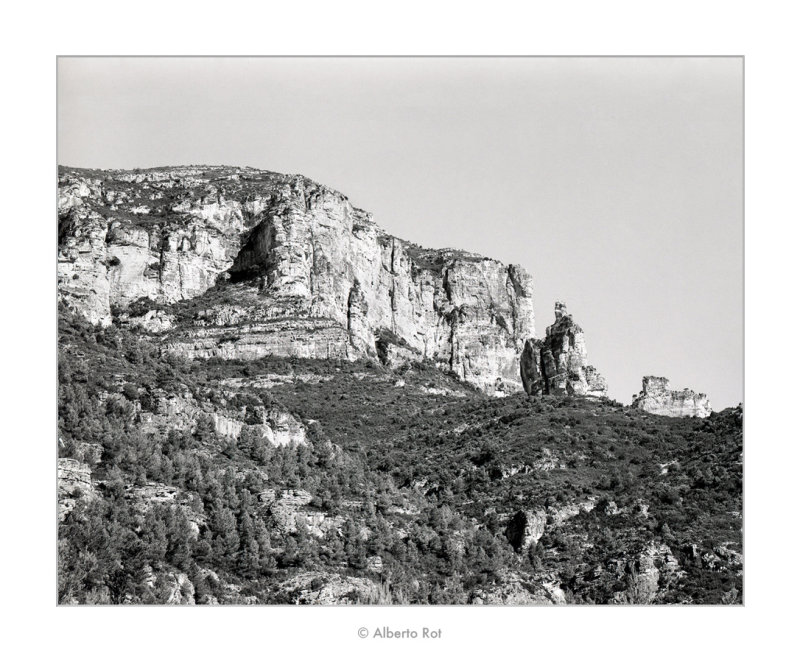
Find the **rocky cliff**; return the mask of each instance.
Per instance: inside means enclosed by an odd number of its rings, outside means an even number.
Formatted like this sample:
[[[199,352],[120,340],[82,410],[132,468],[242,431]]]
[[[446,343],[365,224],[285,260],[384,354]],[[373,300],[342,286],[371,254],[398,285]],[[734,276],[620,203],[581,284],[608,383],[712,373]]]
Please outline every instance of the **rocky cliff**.
[[[491,394],[521,389],[518,363],[525,339],[534,335],[532,277],[519,267],[457,250],[427,250],[384,233],[368,213],[353,206],[345,195],[303,178],[247,168],[211,167],[174,167],[132,172],[61,169],[59,184],[59,296],[69,307],[95,324],[109,325],[113,313],[151,333],[162,334],[166,349],[191,358],[255,358],[272,355],[349,359],[372,355],[388,362],[426,358]]]
[[[709,416],[712,411],[706,394],[698,393],[688,389],[679,390],[671,390],[669,380],[663,377],[645,376],[642,381],[642,391],[637,395],[633,396],[632,406],[654,414],[676,417],[696,417],[703,418]]]
[[[583,395],[598,397],[605,396],[607,392],[607,384],[605,378],[592,366],[588,364],[583,330],[567,312],[565,304],[561,302],[555,302],[555,323],[547,328],[544,339],[529,338],[525,344],[520,363],[520,371],[524,389],[530,395],[542,394]]]

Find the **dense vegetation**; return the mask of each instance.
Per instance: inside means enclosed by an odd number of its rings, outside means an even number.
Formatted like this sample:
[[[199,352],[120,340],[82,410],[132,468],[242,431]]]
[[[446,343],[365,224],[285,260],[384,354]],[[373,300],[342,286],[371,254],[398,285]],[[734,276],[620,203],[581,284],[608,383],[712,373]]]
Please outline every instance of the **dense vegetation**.
[[[311,589],[322,589],[332,576],[369,579],[349,599],[364,602],[465,603],[495,593],[514,579],[532,595],[547,581],[573,602],[637,601],[631,588],[637,557],[649,543],[668,545],[681,569],[653,600],[661,602],[719,603],[741,600],[741,408],[724,411],[704,420],[658,418],[608,400],[523,396],[492,399],[422,363],[392,371],[373,361],[349,362],[269,358],[258,361],[186,361],[163,353],[158,343],[117,325],[100,330],[61,310],[59,317],[59,453],[90,465],[95,493],[77,503],[59,525],[59,598],[62,602],[163,603],[175,592],[177,575],[185,576],[193,587],[195,602],[292,602],[300,598],[298,578],[312,578]],[[246,426],[237,438],[217,432],[212,416],[221,413],[246,423],[259,421],[260,411],[286,410],[307,426],[307,443],[274,447]],[[507,521],[516,511],[541,508],[553,513],[590,499],[593,507],[547,528],[539,541],[524,550],[514,550],[506,534]],[[322,529],[302,518],[288,527],[270,499],[284,493],[309,495],[301,511],[335,525]],[[193,403],[190,425],[172,425],[164,404],[176,398]],[[152,499],[153,490],[170,488],[173,499]],[[283,376],[262,388],[258,377]]]

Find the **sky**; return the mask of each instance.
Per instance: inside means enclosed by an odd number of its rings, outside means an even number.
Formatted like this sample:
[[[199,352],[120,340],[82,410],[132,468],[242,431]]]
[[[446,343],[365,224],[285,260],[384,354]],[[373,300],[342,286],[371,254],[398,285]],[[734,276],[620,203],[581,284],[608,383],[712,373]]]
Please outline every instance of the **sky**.
[[[553,301],[562,299],[585,332],[589,361],[608,379],[610,396],[628,405],[644,375],[668,376],[673,386],[707,393],[715,411],[743,401],[743,60],[733,58],[62,58],[58,62],[58,162],[63,165],[97,168],[127,168],[190,164],[251,166],[286,173],[300,173],[344,193],[390,233],[426,246],[459,248],[525,267],[533,276],[537,336],[553,321]]]

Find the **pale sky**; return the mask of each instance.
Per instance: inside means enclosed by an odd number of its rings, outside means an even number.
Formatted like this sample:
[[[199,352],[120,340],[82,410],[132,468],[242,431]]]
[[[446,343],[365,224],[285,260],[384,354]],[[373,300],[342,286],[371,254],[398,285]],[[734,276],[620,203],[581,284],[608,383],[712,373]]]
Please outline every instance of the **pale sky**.
[[[58,69],[58,160],[61,165],[97,168],[127,168],[190,164],[240,165],[301,174],[341,191],[391,233],[426,246],[460,248],[521,265],[533,274],[537,336],[553,321],[553,301],[563,299],[585,332],[590,362],[609,379],[609,395],[628,405],[644,374],[670,377],[673,387],[707,392],[714,410],[734,405],[743,399],[743,60],[736,58],[471,58],[453,59],[375,58],[254,58],[250,59],[60,58]]]

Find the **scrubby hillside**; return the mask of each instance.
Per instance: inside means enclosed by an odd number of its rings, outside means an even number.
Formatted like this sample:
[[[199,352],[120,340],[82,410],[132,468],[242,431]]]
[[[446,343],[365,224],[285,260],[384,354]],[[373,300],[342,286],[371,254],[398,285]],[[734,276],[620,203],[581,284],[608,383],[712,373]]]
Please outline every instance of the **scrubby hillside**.
[[[59,315],[59,600],[64,603],[505,603],[729,603],[742,601],[742,409],[725,410],[702,420],[660,417],[601,398],[516,394],[499,400],[421,359],[405,360],[392,370],[377,357],[354,360],[264,356],[248,360],[176,356],[163,341],[132,326],[128,311],[106,326],[93,326],[63,307]],[[179,318],[181,303],[168,311]]]

